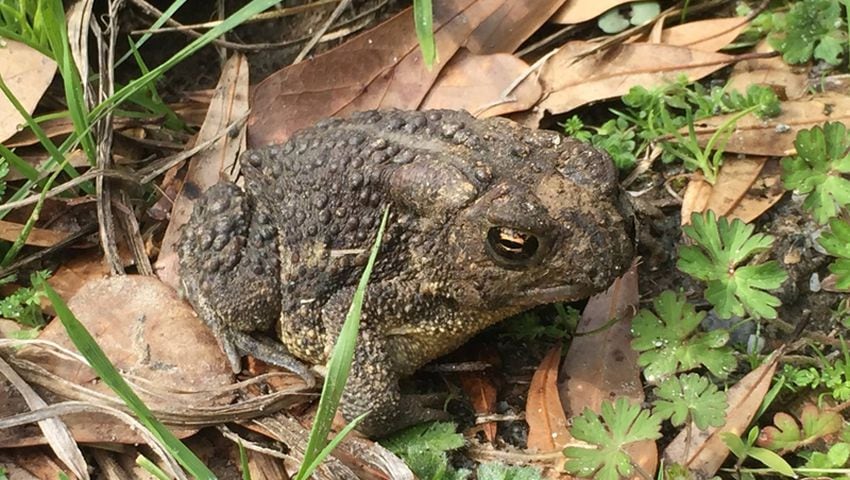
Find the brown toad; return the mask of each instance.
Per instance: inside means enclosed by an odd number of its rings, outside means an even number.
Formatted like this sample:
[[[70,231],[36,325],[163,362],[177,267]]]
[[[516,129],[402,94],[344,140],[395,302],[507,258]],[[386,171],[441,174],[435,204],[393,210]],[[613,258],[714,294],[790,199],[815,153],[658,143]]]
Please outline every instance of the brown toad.
[[[629,265],[633,255],[631,212],[617,184],[617,173],[608,156],[587,145],[552,132],[529,130],[502,118],[479,120],[462,111],[369,111],[344,119],[330,119],[295,135],[286,143],[246,152],[242,157],[245,188],[223,182],[209,189],[196,204],[179,246],[182,281],[188,298],[219,339],[235,371],[240,370],[240,356],[245,353],[304,372],[294,358],[318,364],[325,363],[347,312],[386,206],[390,206],[390,218],[364,304],[354,363],[343,398],[342,413],[349,419],[371,410],[359,430],[375,436],[440,415],[420,404],[418,397],[401,395],[397,381],[429,361],[452,350],[489,325],[539,304],[580,299],[602,290]]]

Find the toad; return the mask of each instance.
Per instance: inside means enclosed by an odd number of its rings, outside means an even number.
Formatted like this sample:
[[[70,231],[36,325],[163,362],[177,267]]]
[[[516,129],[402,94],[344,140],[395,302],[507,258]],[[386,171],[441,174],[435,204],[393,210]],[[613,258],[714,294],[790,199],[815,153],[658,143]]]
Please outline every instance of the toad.
[[[390,216],[365,299],[353,363],[340,408],[348,420],[369,411],[358,430],[374,437],[445,414],[422,403],[422,396],[402,395],[397,382],[424,364],[452,350],[489,325],[538,305],[581,299],[603,290],[627,268],[633,256],[633,228],[629,204],[617,182],[617,172],[608,155],[582,142],[548,131],[532,130],[501,118],[477,119],[462,111],[367,111],[342,119],[329,119],[300,132],[284,143],[247,151],[241,158],[244,188],[226,181],[213,186],[198,200],[178,246],[184,294],[218,339],[237,373],[244,353],[307,374],[302,362],[325,364],[343,323],[386,207]]]

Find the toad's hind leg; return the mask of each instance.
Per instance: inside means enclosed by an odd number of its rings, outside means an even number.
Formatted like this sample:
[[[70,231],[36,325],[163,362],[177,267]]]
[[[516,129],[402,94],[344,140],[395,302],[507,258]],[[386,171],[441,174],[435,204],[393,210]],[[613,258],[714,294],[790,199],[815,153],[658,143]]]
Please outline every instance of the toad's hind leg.
[[[210,188],[196,203],[190,220],[185,227],[178,249],[182,282],[186,295],[205,323],[210,326],[226,354],[234,372],[241,371],[240,356],[249,354],[264,361],[290,369],[312,384],[312,376],[306,366],[291,356],[282,344],[260,337],[255,338],[250,334],[272,332],[280,313],[280,272],[276,230],[269,214],[259,209],[254,200],[235,184],[224,181]]]

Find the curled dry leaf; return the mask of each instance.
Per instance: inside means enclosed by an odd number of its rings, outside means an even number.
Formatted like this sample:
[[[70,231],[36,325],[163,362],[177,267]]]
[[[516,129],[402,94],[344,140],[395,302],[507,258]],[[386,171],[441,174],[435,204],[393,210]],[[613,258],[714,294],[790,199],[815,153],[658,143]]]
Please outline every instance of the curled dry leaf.
[[[631,347],[631,321],[639,305],[637,266],[636,262],[628,272],[614,282],[605,293],[592,297],[585,308],[574,339],[564,361],[561,376],[566,379],[560,386],[559,391],[564,410],[571,416],[579,415],[586,407],[599,412],[603,401],[611,401],[618,397],[626,397],[634,403],[644,402],[644,394],[637,359],[638,355]],[[644,471],[655,472],[659,455],[654,441],[641,441],[630,445],[627,449],[631,457]]]
[[[67,237],[69,233],[65,232],[39,228],[33,228],[27,237],[26,244],[41,247],[49,247],[58,243]],[[16,240],[20,235],[24,227],[24,225],[18,223],[0,220],[0,239],[12,242]]]
[[[421,105],[420,109],[464,109],[479,117],[489,117],[530,109],[539,99],[543,90],[535,76],[527,76],[513,91],[505,92],[508,87],[525,73],[529,67],[525,62],[510,54],[474,55],[465,50],[460,50],[443,70]]]
[[[703,77],[727,65],[734,58],[727,55],[662,44],[623,44],[602,52],[580,58],[582,54],[595,47],[593,43],[574,41],[568,43],[546,62],[541,70],[540,77],[544,90],[544,99],[540,102],[538,115],[542,116],[545,110],[554,114],[563,113],[590,102],[626,95],[631,87],[638,85],[648,88],[664,85],[682,75],[693,81]]]
[[[52,80],[56,70],[55,62],[36,50],[22,43],[4,38],[0,47],[0,76],[18,101],[28,113],[32,113],[41,98]],[[5,95],[0,94],[0,142],[4,141],[17,132],[20,126],[26,122]]]
[[[212,146],[192,157],[182,188],[174,201],[171,213],[171,219],[162,240],[160,253],[156,263],[156,272],[160,279],[175,288],[179,287],[178,260],[175,248],[182,226],[187,222],[191,214],[195,200],[200,194],[223,178],[235,178],[238,152],[244,147],[245,137],[245,127],[240,128],[235,136],[226,131],[230,125],[243,118],[248,113],[249,70],[247,61],[243,54],[235,54],[225,64],[204,122],[197,136],[197,143],[219,138]]]
[[[682,430],[667,447],[664,453],[665,463],[673,463],[681,465],[700,477],[708,478],[714,475],[729,454],[729,450],[721,438],[723,433],[729,432],[739,436],[746,430],[759,408],[772,380],[782,348],[770,354],[763,364],[745,376],[727,392],[728,407],[726,411],[726,424],[720,428],[712,427],[705,431],[698,430],[694,424]]]
[[[735,40],[741,32],[747,28],[749,21],[744,17],[734,17],[730,18],[719,18],[690,22],[665,29],[661,34],[661,43],[710,52],[715,52],[726,46]]]
[[[743,158],[727,158],[725,163],[721,167],[714,185],[709,184],[701,175],[694,175],[685,192],[681,210],[681,217],[682,225],[688,224],[692,213],[696,212],[700,213],[710,210],[714,212],[719,216],[726,216],[738,206],[758,177],[767,160],[767,157],[747,157]]]
[[[220,388],[232,384],[232,375],[222,352],[212,334],[174,290],[152,277],[130,275],[110,277],[89,282],[68,302],[69,308],[92,335],[114,365],[122,372],[126,372],[137,393],[154,410],[185,412],[187,406],[206,407],[230,403],[230,395],[220,395]],[[99,395],[115,396],[90,368],[76,361],[61,357],[40,346],[29,346],[19,352],[18,357],[36,364],[66,381]],[[136,443],[141,439],[132,429],[108,416],[89,413],[68,415],[63,417],[77,442],[103,442]],[[32,428],[0,430],[0,444],[5,447],[40,443],[40,436]],[[53,342],[69,350],[76,351],[60,321],[54,320],[42,332],[38,339]],[[176,428],[175,434],[185,436],[195,432],[190,428]],[[3,405],[2,417],[14,413],[6,410],[14,402]]]
[[[841,122],[850,127],[850,96],[827,94],[802,100],[781,102],[781,114],[774,118],[763,120],[753,115],[746,116],[739,120],[725,147],[726,152],[779,157],[793,154],[795,150],[793,143],[798,132],[829,121]],[[721,125],[733,114],[712,117],[699,121],[695,131],[700,145],[704,146],[717,129]]]
[[[477,370],[475,371],[464,371],[458,372],[458,379],[461,387],[472,405],[476,416],[492,414],[496,411],[497,389],[493,382],[492,376],[485,370]],[[495,366],[501,363],[498,355],[492,348],[483,346],[479,349],[476,345],[473,357],[475,361],[485,364]],[[470,427],[471,432],[482,431],[487,441],[495,442],[497,434],[497,426],[496,422],[491,421]],[[466,433],[470,433],[469,429]]]
[[[610,0],[596,1],[568,0],[550,19],[551,22],[562,24],[573,24],[580,23],[595,18],[609,10],[615,7],[629,3],[631,0]]]
[[[527,445],[529,449],[542,452],[549,452],[561,450],[572,437],[569,433],[567,419],[561,401],[557,383],[561,354],[561,345],[557,345],[550,350],[541,362],[533,376],[529,389],[526,407],[526,420],[529,426]]]
[[[421,54],[412,24],[414,15],[409,9],[332,50],[308,60],[285,68],[269,76],[254,88],[248,142],[250,147],[284,142],[294,132],[310,126],[322,118],[347,115],[351,112],[379,108],[417,109],[446,63],[468,39],[475,29],[503,4],[505,0],[448,0],[434,5],[433,22],[435,43],[442,60],[429,71],[423,66]]]

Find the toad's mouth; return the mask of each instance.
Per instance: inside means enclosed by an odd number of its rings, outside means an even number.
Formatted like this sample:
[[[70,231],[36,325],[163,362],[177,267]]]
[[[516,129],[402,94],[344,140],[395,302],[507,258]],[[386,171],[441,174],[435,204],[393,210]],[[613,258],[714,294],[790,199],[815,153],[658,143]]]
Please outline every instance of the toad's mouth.
[[[596,293],[596,289],[589,285],[582,285],[564,285],[552,287],[539,288],[535,288],[527,290],[517,298],[518,305],[530,305],[528,306],[560,302],[568,302],[580,300],[588,297]]]

